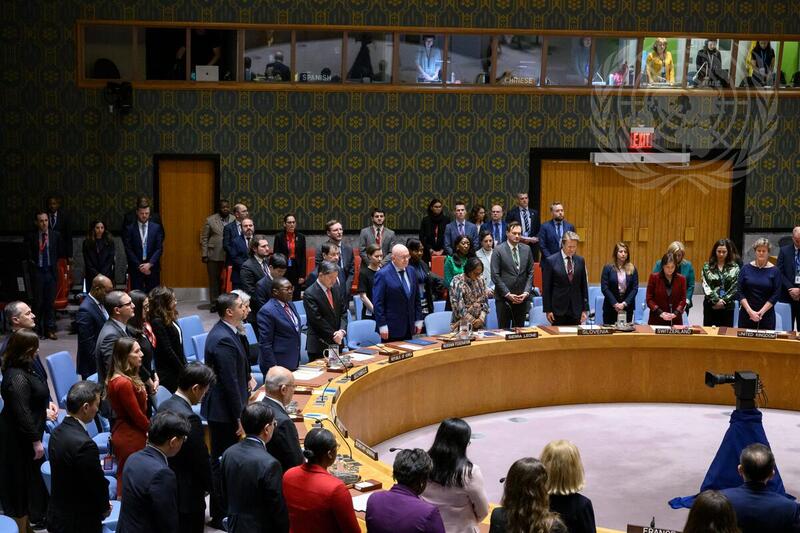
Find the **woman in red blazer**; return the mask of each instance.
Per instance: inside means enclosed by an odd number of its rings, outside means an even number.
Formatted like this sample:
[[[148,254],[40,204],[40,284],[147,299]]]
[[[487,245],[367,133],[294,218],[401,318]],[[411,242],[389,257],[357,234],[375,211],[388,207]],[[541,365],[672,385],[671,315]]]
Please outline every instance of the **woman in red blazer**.
[[[681,325],[686,302],[686,279],[676,272],[676,260],[672,253],[666,253],[661,260],[661,271],[650,275],[648,282],[646,296],[646,302],[650,312],[648,324],[653,325]]]

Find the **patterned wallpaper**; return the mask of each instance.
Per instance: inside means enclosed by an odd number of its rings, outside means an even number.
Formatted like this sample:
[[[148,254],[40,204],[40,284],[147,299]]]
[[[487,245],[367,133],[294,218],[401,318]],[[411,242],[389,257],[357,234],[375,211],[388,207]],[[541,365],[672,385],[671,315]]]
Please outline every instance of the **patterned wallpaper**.
[[[723,32],[772,30],[800,34],[800,2],[738,2],[725,5],[709,2],[605,0],[601,1],[444,0],[332,0],[252,2],[246,1],[104,1],[52,0],[35,2],[5,1],[6,17],[1,35],[4,67],[0,73],[0,174],[4,186],[0,201],[0,231],[26,230],[42,195],[58,191],[83,227],[97,214],[116,224],[138,193],[152,191],[153,153],[220,153],[223,196],[248,203],[260,229],[278,227],[283,211],[296,208],[303,228],[319,229],[329,216],[341,217],[349,230],[366,225],[366,211],[377,202],[386,208],[390,227],[414,229],[431,195],[453,200],[510,203],[513,192],[527,186],[530,147],[592,147],[603,134],[642,119],[667,131],[674,144],[703,148],[746,142],[760,118],[746,112],[746,104],[712,98],[614,98],[607,123],[593,119],[593,97],[509,95],[191,91],[134,91],[134,111],[124,118],[108,113],[101,91],[76,88],[74,21],[79,18],[495,27],[696,31],[704,27]],[[800,99],[781,99],[777,104],[777,131],[748,178],[746,209],[754,227],[784,227],[795,223],[800,206],[800,134],[796,128]]]

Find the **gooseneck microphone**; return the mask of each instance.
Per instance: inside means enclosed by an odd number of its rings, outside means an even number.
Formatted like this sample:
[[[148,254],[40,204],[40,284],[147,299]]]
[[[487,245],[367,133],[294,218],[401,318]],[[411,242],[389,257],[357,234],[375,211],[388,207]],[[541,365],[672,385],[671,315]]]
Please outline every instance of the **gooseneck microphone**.
[[[346,438],[336,424],[326,418],[327,419],[320,419],[316,421],[314,425],[320,428],[324,427],[323,426],[323,420],[328,420],[335,429],[347,446],[349,452],[348,455],[352,461],[353,456],[352,449],[349,443]]]
[[[325,404],[325,396],[327,392],[328,387],[331,383],[333,381],[334,377],[330,377],[327,381],[323,389],[323,393],[320,397],[320,403]]]

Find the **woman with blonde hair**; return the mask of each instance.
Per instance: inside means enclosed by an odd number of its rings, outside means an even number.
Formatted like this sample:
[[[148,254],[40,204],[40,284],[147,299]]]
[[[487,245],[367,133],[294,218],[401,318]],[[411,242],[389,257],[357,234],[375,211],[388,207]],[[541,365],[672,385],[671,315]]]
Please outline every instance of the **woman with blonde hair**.
[[[649,84],[658,83],[675,83],[675,70],[671,53],[667,49],[667,38],[660,37],[655,40],[651,51],[646,58],[646,67],[647,81]]]
[[[755,253],[755,260],[741,267],[739,275],[737,298],[740,302],[741,307],[738,324],[738,328],[757,328],[771,330],[776,329],[776,316],[774,306],[779,300],[781,288],[781,276],[777,268],[769,262],[770,242],[765,238],[759,238],[754,243],[752,247]]]
[[[556,440],[547,444],[541,453],[541,461],[547,469],[547,489],[550,496],[549,505],[550,511],[558,513],[571,533],[594,533],[596,529],[593,507],[590,499],[579,493],[585,486],[585,474],[578,448],[572,442],[565,440]]]
[[[674,257],[677,273],[684,277],[686,281],[686,304],[685,309],[687,313],[692,306],[692,298],[695,285],[695,272],[690,261],[685,259],[685,247],[683,243],[679,241],[674,241],[667,248],[666,254],[670,254]],[[661,260],[657,260],[655,264],[652,272],[657,273],[661,271]]]
[[[618,242],[614,248],[612,262],[604,266],[601,277],[601,290],[604,297],[603,308],[603,324],[613,324],[617,322],[617,318],[621,313],[625,313],[627,323],[633,322],[633,315],[635,307],[635,302],[638,291],[639,282],[637,268],[631,263],[628,245],[623,242]]]

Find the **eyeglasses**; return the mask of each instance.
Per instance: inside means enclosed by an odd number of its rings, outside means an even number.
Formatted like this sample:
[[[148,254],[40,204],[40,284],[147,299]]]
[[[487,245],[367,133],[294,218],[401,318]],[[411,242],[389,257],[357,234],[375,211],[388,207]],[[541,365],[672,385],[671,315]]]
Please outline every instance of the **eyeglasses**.
[[[133,301],[132,300],[126,303],[123,303],[119,306],[122,307],[129,307],[127,306],[133,307],[134,305]]]

